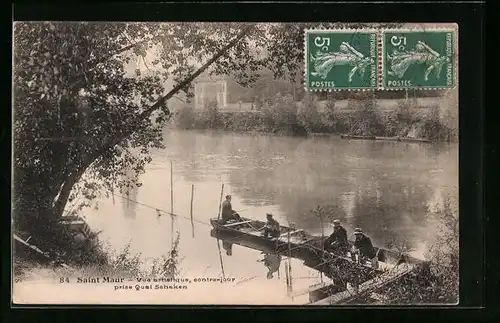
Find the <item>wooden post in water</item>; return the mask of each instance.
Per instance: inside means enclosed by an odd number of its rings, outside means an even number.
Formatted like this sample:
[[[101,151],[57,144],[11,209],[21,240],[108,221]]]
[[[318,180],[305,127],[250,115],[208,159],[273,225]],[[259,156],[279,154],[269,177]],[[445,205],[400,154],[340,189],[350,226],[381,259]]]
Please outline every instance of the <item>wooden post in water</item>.
[[[221,251],[220,246],[220,242],[218,238],[217,237],[217,242],[219,255],[221,268],[223,278],[225,278],[224,268],[223,263]],[[220,219],[221,215],[222,201],[224,188],[224,184],[222,184],[220,199],[219,207],[218,212],[218,219]],[[218,236],[218,232],[217,230],[217,234]]]
[[[291,293],[293,290],[292,284],[292,280],[291,261],[291,237],[290,228],[287,233],[288,243],[288,266],[289,282],[288,291]]]
[[[320,216],[321,228],[321,244],[322,254],[322,258],[323,260],[324,252],[324,226],[323,215],[321,212]],[[323,275],[321,270],[320,272],[320,279],[322,283],[323,281]]]
[[[287,293],[290,294],[290,287],[289,289],[290,283],[289,272],[288,265],[287,267],[288,261],[286,265],[285,263],[285,274],[287,290]]]
[[[218,214],[218,218],[219,220],[221,216],[222,200],[223,198],[224,184],[222,184],[220,199],[219,206]]]
[[[191,197],[190,212],[190,216],[192,228],[192,234],[193,240],[195,237],[194,229],[193,214],[193,204],[194,188],[194,184],[192,184]]]
[[[174,241],[174,215],[173,202],[174,204],[173,197],[173,164],[172,160],[170,164],[172,166],[170,167],[171,173],[170,189],[171,193],[171,205],[170,209],[171,221],[171,245],[173,249]]]
[[[115,181],[113,180],[111,191],[112,195],[112,201],[114,207],[115,205],[115,197],[114,193]]]
[[[225,277],[224,268],[223,263],[222,256],[221,252],[219,239],[217,239],[218,249],[220,261],[222,275],[224,279]]]

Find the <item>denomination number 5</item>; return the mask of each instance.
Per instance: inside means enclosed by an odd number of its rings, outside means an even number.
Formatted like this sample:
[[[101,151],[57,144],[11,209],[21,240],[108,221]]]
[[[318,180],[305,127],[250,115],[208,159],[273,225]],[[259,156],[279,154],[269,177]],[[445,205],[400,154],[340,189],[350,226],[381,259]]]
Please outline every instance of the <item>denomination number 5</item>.
[[[396,47],[400,46],[399,47],[400,50],[404,50],[404,49],[406,45],[406,37],[402,36],[392,36],[390,40],[391,44]]]
[[[323,50],[328,50],[328,48],[330,45],[330,39],[326,37],[321,38],[319,36],[314,39],[314,44],[318,47],[322,47]]]

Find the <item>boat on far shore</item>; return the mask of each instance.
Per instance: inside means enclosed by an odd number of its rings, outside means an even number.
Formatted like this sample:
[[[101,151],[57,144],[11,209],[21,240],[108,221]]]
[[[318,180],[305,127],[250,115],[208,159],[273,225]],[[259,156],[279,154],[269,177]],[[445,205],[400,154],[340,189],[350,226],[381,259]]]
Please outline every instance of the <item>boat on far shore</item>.
[[[368,136],[351,135],[343,134],[339,136],[342,138],[340,139],[355,140],[368,140],[389,141],[409,142],[428,143],[431,141],[425,139],[410,137],[398,137],[400,136],[392,137]]]

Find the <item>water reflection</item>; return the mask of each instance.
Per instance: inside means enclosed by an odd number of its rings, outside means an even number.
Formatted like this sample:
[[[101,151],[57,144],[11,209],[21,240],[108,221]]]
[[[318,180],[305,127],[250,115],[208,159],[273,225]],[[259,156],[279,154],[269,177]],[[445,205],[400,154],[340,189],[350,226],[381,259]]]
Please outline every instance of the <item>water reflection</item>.
[[[231,256],[232,254],[232,246],[234,245],[226,240],[223,240],[223,248],[226,252],[226,255]]]
[[[138,189],[135,185],[131,187],[124,188],[120,191],[122,202],[122,210],[125,217],[127,218],[136,219],[137,203]],[[133,175],[131,171],[130,171],[124,175],[122,180],[126,181],[130,181]]]
[[[126,218],[132,218],[132,219],[136,218],[137,206],[136,202],[137,198],[137,189],[132,189],[128,192],[129,193],[124,195],[124,198],[122,203],[122,207],[123,213]]]
[[[278,276],[282,258],[280,255],[273,253],[269,253],[261,252],[264,256],[264,258],[260,260],[258,260],[258,262],[262,262],[264,265],[268,270],[267,276],[266,274],[267,279],[271,279],[274,277],[274,273],[278,272]]]

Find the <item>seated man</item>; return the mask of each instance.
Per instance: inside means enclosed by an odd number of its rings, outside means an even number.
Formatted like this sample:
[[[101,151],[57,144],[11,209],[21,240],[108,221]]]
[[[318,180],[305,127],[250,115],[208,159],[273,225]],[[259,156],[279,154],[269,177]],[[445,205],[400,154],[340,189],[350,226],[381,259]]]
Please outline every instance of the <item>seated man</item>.
[[[334,230],[332,234],[325,240],[324,246],[326,250],[343,256],[347,253],[348,247],[347,231],[341,225],[340,220],[334,220],[333,222]]]
[[[358,254],[360,262],[364,263],[365,261],[370,260],[373,267],[376,268],[378,267],[378,262],[376,257],[376,253],[370,238],[363,233],[362,229],[356,228],[354,232],[355,237],[354,246],[354,252]]]
[[[222,219],[224,223],[225,223],[230,220],[235,220],[239,222],[241,221],[241,219],[239,215],[232,209],[231,200],[231,195],[227,195],[225,200],[222,204]]]
[[[275,220],[273,219],[273,215],[269,213],[266,214],[267,220],[267,222],[265,228],[264,226],[264,231],[263,236],[267,238],[270,236],[273,237],[279,237],[280,233],[280,227],[279,223]]]

